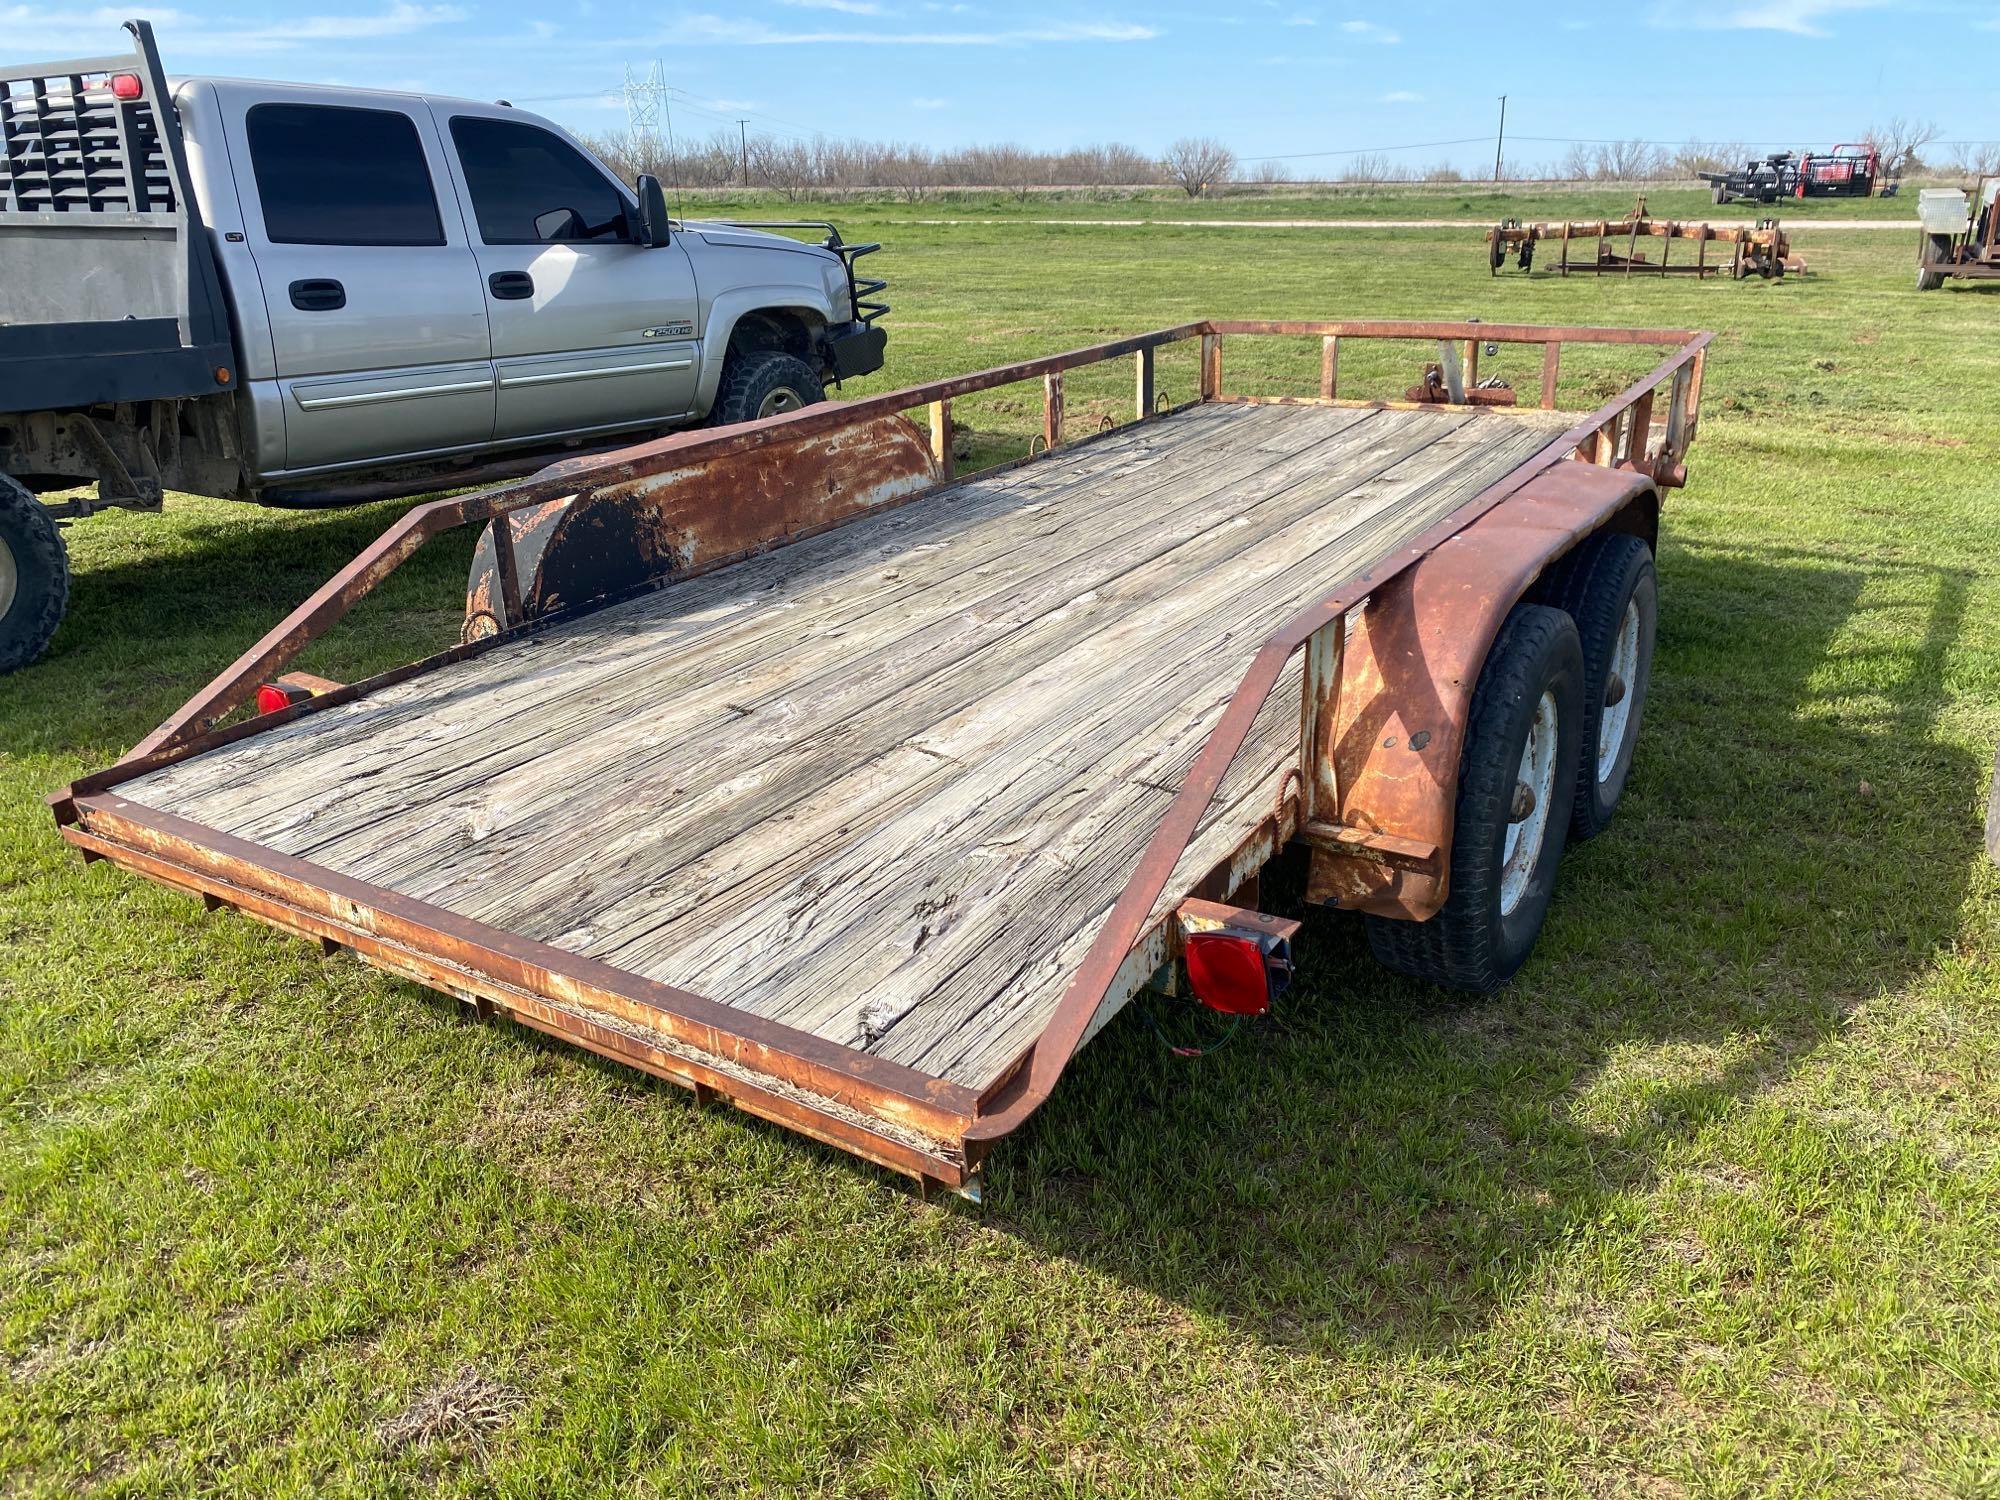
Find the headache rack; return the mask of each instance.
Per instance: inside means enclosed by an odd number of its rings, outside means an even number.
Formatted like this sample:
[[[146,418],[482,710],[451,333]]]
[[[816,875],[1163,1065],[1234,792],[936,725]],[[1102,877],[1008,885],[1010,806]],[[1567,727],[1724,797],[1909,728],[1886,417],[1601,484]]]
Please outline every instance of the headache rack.
[[[210,393],[225,385],[234,356],[212,247],[193,200],[184,149],[151,28],[137,20],[124,23],[137,44],[134,52],[40,63],[0,64],[0,303],[0,411],[44,410],[108,400],[141,400]]]
[[[794,220],[786,221],[761,221],[725,220],[731,227],[762,230],[822,229],[827,232],[821,246],[839,256],[847,267],[854,320],[872,327],[875,320],[891,311],[890,305],[878,298],[888,285],[885,279],[857,275],[855,263],[860,257],[880,251],[881,242],[851,243],[844,241],[837,227],[829,221]]]

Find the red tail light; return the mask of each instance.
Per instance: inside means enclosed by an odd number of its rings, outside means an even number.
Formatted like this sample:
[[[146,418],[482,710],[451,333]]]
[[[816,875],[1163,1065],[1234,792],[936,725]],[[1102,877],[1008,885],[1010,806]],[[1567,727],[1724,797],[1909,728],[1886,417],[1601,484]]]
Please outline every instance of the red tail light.
[[[1191,987],[1197,1000],[1211,1009],[1234,1015],[1260,1015],[1269,1011],[1272,988],[1261,943],[1252,938],[1217,932],[1191,934],[1186,940],[1185,959]]]
[[[260,686],[254,699],[258,713],[274,713],[306,700],[312,696],[308,689],[274,682]]]
[[[1189,988],[1198,1002],[1212,1009],[1237,1016],[1265,1014],[1288,986],[1293,970],[1291,943],[1300,926],[1299,921],[1192,897],[1181,904],[1176,913],[1183,938],[1183,957]]]
[[[138,100],[143,94],[142,83],[138,75],[129,73],[118,73],[111,76],[110,85],[115,98],[126,101]]]

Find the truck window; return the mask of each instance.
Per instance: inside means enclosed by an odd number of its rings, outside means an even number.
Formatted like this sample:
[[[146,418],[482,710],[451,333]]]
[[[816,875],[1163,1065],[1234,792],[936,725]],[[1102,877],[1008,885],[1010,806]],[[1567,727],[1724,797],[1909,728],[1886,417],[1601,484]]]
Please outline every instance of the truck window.
[[[268,239],[274,243],[383,246],[443,245],[445,239],[424,151],[413,120],[398,111],[272,103],[253,106],[247,114],[248,140]]]
[[[459,154],[483,242],[489,245],[535,244],[551,241],[629,241],[625,201],[602,171],[560,137],[531,125],[482,117],[455,116],[449,126]]]

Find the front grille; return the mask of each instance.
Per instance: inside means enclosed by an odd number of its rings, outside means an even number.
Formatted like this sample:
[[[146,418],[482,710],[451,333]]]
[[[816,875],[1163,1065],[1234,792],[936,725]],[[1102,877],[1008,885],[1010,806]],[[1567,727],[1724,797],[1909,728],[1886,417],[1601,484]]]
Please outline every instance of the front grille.
[[[71,75],[46,78],[14,78],[0,81],[0,212],[172,212],[175,207],[172,177],[152,100],[115,100],[103,75]]]

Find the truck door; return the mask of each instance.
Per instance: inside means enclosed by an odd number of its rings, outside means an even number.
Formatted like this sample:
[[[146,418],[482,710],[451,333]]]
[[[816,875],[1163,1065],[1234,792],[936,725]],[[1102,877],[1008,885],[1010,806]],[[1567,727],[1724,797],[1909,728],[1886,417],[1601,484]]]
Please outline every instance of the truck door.
[[[636,206],[603,168],[558,133],[498,109],[490,112],[440,103],[473,236],[473,248],[487,303],[498,383],[496,429],[501,439],[665,423],[691,413],[695,404],[698,361],[696,286],[690,260],[677,242],[649,248],[636,242]]]
[[[494,405],[490,339],[477,270],[456,205],[437,192],[449,179],[435,127],[424,107],[369,107],[269,100],[240,99],[229,115],[232,157],[252,170],[237,173],[248,237],[270,319],[284,417],[286,470],[380,460],[490,443]]]

